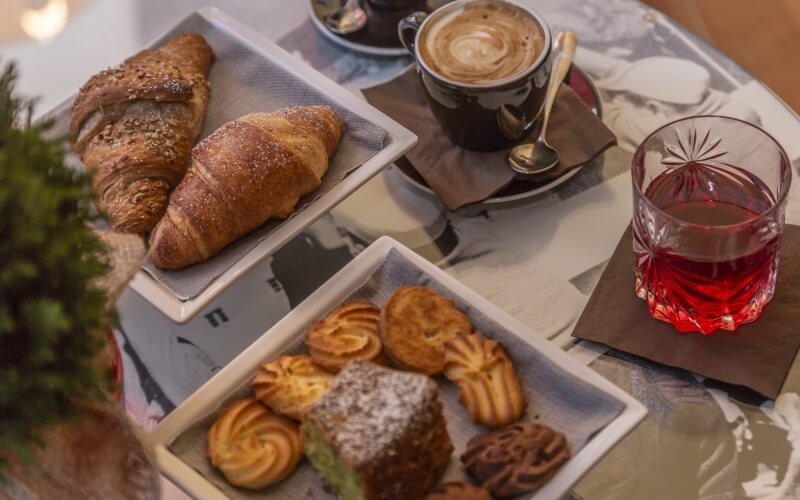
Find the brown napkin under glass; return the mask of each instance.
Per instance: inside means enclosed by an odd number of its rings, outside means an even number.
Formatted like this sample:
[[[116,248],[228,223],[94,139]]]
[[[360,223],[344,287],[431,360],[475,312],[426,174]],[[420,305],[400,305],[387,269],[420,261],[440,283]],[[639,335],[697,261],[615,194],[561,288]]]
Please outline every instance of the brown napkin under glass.
[[[634,295],[632,231],[628,228],[610,260],[573,332],[573,336],[602,343],[613,348],[671,366],[685,369],[719,381],[747,387],[771,399],[778,395],[800,345],[800,231],[800,227],[786,224],[783,235],[780,262],[775,294],[756,321],[742,326],[733,332],[718,330],[707,336],[697,333],[680,333],[669,324],[652,318],[648,312],[646,303]]]
[[[508,149],[494,152],[476,152],[467,150],[452,143],[435,120],[427,104],[414,65],[395,79],[362,91],[368,102],[416,134],[420,142],[405,156],[448,208],[454,210],[468,204],[484,200],[509,184],[516,177],[507,162]],[[560,151],[559,171],[586,163],[616,143],[615,136],[569,87],[562,85],[554,105],[547,136],[548,143]]]

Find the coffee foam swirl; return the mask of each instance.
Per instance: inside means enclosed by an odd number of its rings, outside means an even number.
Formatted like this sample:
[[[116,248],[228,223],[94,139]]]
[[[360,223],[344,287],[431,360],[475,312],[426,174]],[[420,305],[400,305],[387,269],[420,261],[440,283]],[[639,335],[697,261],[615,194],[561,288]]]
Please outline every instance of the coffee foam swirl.
[[[467,4],[464,8],[443,15],[425,28],[420,41],[421,56],[430,69],[448,79],[467,84],[488,84],[506,79],[524,72],[534,63],[544,47],[544,38],[542,30],[534,18],[522,9],[501,1],[486,1]]]

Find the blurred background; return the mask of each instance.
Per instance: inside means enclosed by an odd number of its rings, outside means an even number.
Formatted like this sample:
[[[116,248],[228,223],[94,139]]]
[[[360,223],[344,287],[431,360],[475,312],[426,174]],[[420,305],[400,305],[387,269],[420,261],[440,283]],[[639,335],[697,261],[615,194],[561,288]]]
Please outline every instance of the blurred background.
[[[645,0],[646,3],[672,17],[732,58],[781,97],[796,112],[800,113],[800,65],[796,63],[798,56],[796,52],[800,46],[800,0],[662,0]]]
[[[83,81],[86,71],[82,66],[97,68],[116,63],[129,47],[140,47],[139,39],[165,29],[185,14],[186,1],[168,2],[140,0],[2,0],[2,15],[0,19],[0,59],[12,58],[20,61],[22,72],[21,87],[27,92],[48,97],[39,109],[47,109],[68,96],[54,96],[49,90],[53,83],[60,83],[59,87],[74,79],[76,85]],[[762,81],[796,111],[800,113],[800,65],[795,52],[800,45],[800,0],[644,0],[647,4],[667,14],[731,57],[754,76]],[[228,3],[253,13],[251,20],[259,20],[259,12],[269,0],[213,0],[197,4],[215,4],[224,8]],[[81,54],[70,53],[75,41],[88,36],[104,42],[92,44],[91,52]],[[274,24],[275,19],[263,18],[263,25]]]

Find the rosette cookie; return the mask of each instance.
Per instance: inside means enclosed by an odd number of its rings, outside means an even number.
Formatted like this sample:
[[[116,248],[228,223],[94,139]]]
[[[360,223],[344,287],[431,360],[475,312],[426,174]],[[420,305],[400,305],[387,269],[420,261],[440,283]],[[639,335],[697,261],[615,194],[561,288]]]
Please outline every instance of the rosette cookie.
[[[334,376],[313,363],[310,357],[305,355],[296,356],[281,356],[272,362],[262,365],[251,383],[252,388],[259,399],[277,413],[294,419],[300,420],[309,407],[321,397],[329,387],[333,380]]]
[[[474,437],[467,444],[466,452],[461,456],[461,461],[469,473],[482,481],[483,485],[496,497],[507,497],[534,491],[546,483],[570,457],[570,453],[565,436],[544,425],[526,422],[514,424],[499,430]]]
[[[459,386],[459,401],[465,408],[474,422],[489,428],[496,428],[516,422],[525,410],[526,403],[519,380],[514,370],[512,363],[502,346],[497,341],[488,339],[477,332],[467,335],[460,333],[444,343],[444,375]]]
[[[259,401],[254,399],[243,399],[233,403],[223,411],[208,432],[208,455],[213,466],[219,469],[230,484],[250,489],[259,489],[278,482],[294,471],[302,457],[302,443],[298,424],[290,419],[273,413]]]
[[[340,306],[324,319],[315,323],[307,333],[305,343],[309,349],[312,360],[322,368],[336,374],[351,360],[358,359],[384,364],[383,345],[378,332],[378,326],[381,310],[372,304],[364,302],[349,302]]]

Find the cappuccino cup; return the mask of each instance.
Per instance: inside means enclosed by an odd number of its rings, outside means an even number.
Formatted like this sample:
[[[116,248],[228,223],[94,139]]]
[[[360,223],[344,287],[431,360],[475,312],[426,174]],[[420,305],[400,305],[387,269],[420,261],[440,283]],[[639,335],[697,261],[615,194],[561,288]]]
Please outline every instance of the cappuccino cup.
[[[531,10],[503,0],[456,0],[428,14],[417,12],[401,20],[398,26],[399,39],[416,60],[418,75],[428,104],[436,120],[453,143],[470,150],[489,151],[507,148],[517,143],[526,136],[541,113],[552,67],[550,30],[543,18]]]

